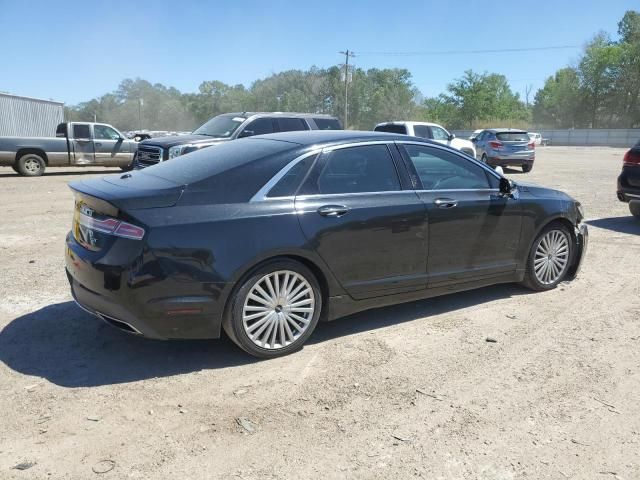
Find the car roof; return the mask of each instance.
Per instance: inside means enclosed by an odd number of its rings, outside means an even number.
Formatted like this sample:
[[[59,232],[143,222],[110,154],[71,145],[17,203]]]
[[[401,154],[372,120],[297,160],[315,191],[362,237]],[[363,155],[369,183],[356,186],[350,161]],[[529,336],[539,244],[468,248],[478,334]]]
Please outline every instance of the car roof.
[[[522,129],[504,128],[490,128],[492,129],[487,129],[485,130],[494,133],[506,133],[510,132],[517,133],[527,133],[527,131]]]
[[[440,124],[430,122],[414,121],[389,121],[387,122],[382,122],[377,124],[376,127],[380,126],[389,125],[418,125],[431,126],[435,126],[443,128]]]
[[[279,117],[309,118],[316,118],[337,119],[337,117],[331,115],[325,114],[302,113],[294,112],[232,112],[223,114],[221,115],[225,116],[229,116],[244,117],[248,118],[254,116]]]
[[[392,133],[368,131],[338,130],[312,130],[310,131],[296,131],[284,132],[248,137],[248,139],[267,139],[283,141],[306,146],[309,145],[317,145],[343,143],[354,143],[370,141],[406,141],[409,139],[426,143],[433,143],[427,139]]]

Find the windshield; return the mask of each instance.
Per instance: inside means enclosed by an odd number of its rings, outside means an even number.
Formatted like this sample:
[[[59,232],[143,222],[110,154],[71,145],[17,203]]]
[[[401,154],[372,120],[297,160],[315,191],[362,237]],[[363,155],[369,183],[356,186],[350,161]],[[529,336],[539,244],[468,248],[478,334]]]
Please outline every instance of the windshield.
[[[197,129],[192,133],[196,134],[209,136],[219,138],[223,138],[230,137],[247,118],[225,115],[221,115],[213,118]]]
[[[514,142],[525,141],[531,141],[527,133],[528,132],[505,132],[501,133],[495,133],[498,140],[510,142],[510,141]]]

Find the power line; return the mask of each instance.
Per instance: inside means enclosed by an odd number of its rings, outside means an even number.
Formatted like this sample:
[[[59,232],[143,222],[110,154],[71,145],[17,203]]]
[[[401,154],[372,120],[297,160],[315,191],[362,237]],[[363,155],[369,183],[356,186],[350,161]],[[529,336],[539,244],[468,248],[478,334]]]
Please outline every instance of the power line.
[[[581,45],[560,45],[558,46],[550,46],[519,48],[493,49],[461,50],[445,50],[439,51],[435,50],[425,51],[372,51],[358,52],[358,56],[368,55],[373,56],[408,56],[431,55],[447,55],[470,54],[499,53],[512,53],[519,52],[540,51],[557,50],[581,48]]]

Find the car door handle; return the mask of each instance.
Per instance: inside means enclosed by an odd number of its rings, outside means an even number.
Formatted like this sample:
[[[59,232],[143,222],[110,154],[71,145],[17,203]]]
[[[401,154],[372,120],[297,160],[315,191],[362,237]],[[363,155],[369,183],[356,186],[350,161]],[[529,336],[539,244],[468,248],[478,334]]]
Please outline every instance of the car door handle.
[[[98,142],[94,142],[95,146],[102,146],[102,143]]]
[[[439,208],[451,208],[456,207],[458,202],[456,200],[449,198],[438,198],[434,200],[434,204]]]
[[[319,207],[317,211],[320,215],[327,217],[339,217],[347,213],[349,209],[345,206],[339,205],[324,205],[326,206]]]

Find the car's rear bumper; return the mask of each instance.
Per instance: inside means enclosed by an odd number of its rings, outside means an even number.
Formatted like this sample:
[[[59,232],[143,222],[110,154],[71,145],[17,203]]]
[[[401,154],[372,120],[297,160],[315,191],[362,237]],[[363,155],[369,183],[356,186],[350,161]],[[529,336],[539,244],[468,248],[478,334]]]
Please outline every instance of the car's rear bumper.
[[[572,279],[577,276],[582,266],[588,248],[589,238],[588,228],[585,223],[581,223],[575,227],[576,247],[576,251],[574,257],[574,261],[571,268],[568,273],[567,279]]]
[[[619,200],[623,202],[640,201],[640,166],[624,166],[617,180],[617,196]]]
[[[512,166],[533,165],[536,156],[532,155],[524,156],[520,155],[516,156],[505,155],[503,156],[494,156],[488,157],[487,163],[493,166]]]
[[[112,266],[106,264],[106,257],[97,259],[76,242],[72,235],[68,234],[66,248],[66,270],[73,298],[80,307],[111,325],[129,333],[157,339],[191,339],[218,338],[220,334],[223,307],[220,293],[226,284],[206,284],[195,282],[176,281],[171,274],[166,272],[158,264],[150,266],[140,258],[130,265]]]

